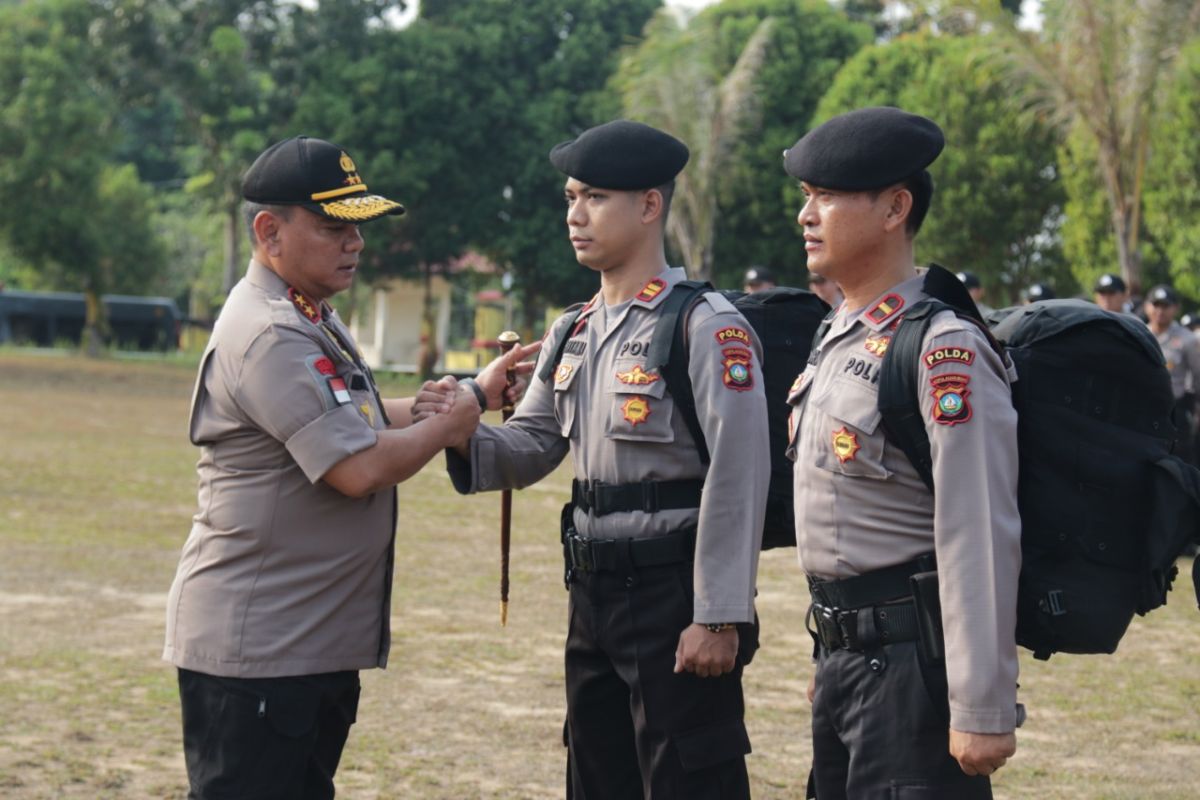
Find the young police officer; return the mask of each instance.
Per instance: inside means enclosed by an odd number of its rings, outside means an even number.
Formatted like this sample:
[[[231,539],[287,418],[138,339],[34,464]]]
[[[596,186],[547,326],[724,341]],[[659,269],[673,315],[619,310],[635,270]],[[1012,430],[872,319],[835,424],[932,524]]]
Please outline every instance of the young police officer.
[[[742,316],[720,294],[707,294],[689,316],[687,355],[697,414],[711,460],[705,467],[679,408],[658,371],[644,366],[662,305],[685,271],[666,267],[662,234],[675,178],[690,155],[683,143],[651,127],[622,119],[593,128],[551,150],[550,162],[565,174],[566,223],[577,261],[600,274],[601,290],[578,314],[570,312],[553,325],[540,359],[551,359],[567,336],[561,359],[544,381],[535,379],[512,419],[501,427],[483,426],[450,460],[454,486],[464,492],[527,486],[549,474],[570,451],[576,474],[572,503],[564,510],[563,531],[570,599],[566,678],[570,774],[567,794],[579,800],[746,798],[750,795],[744,757],[751,749],[743,721],[742,667],[756,645],[753,600],[769,467],[766,414],[758,340]]]
[[[813,702],[814,782],[820,800],[875,797],[990,798],[989,778],[1015,750],[1017,656],[1014,639],[1020,528],[1016,499],[1017,462],[1016,423],[1006,367],[980,331],[949,312],[937,315],[923,343],[919,390],[921,410],[932,447],[935,494],[929,491],[903,453],[886,439],[877,402],[879,366],[897,322],[925,294],[913,260],[913,239],[929,206],[933,182],[925,169],[943,149],[943,132],[930,120],[892,108],[869,108],[839,116],[811,131],[785,154],[785,170],[801,181],[807,200],[799,214],[810,271],[838,282],[846,297],[791,392],[798,555],[812,589],[814,622],[820,638]],[[940,590],[945,657],[944,668],[931,656],[922,661],[910,575],[931,570],[935,561]]]

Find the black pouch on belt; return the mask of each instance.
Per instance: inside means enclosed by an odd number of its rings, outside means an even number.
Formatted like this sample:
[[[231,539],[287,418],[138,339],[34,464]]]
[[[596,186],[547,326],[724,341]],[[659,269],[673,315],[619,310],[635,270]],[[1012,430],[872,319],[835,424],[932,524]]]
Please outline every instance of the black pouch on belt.
[[[919,636],[918,641],[922,659],[926,665],[939,665],[943,663],[945,654],[938,585],[938,575],[935,570],[912,575],[909,579],[916,611]]]

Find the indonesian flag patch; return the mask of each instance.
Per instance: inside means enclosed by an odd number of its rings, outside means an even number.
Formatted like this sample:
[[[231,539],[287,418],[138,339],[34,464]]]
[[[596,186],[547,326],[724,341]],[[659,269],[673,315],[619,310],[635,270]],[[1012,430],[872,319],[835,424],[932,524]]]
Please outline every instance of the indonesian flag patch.
[[[328,383],[335,399],[340,404],[347,404],[351,403],[351,396],[343,379],[339,377],[332,377],[328,379]]]

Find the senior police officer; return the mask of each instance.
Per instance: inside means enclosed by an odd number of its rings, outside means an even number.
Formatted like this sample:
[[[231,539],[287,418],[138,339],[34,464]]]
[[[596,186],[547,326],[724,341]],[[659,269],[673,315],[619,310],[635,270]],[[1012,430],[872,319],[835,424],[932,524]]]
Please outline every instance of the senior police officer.
[[[676,176],[689,158],[686,145],[665,133],[637,122],[619,120],[595,127],[553,148],[549,160],[564,174],[567,230],[578,263],[600,274],[600,293],[556,321],[547,337],[537,376],[514,416],[504,426],[483,426],[450,457],[450,475],[460,492],[527,486],[548,475],[570,451],[576,474],[572,502],[564,509],[563,532],[569,594],[569,624],[565,655],[569,760],[568,794],[577,800],[742,798],[750,796],[744,757],[751,749],[743,720],[742,667],[757,643],[753,599],[769,471],[766,410],[760,373],[760,344],[743,317],[719,293],[706,294],[688,318],[688,355],[696,412],[711,461],[705,467],[683,413],[658,370],[646,368],[647,351],[665,300],[686,274],[666,266],[662,234]]]
[[[169,595],[164,658],[177,665],[190,798],[332,798],[333,777],[358,704],[360,669],[386,666],[396,507],[395,487],[445,447],[465,441],[479,421],[479,402],[466,395],[439,417],[412,424],[410,399],[381,399],[371,372],[327,298],[351,285],[364,244],[358,225],[403,210],[400,204],[369,192],[354,162],[343,149],[320,139],[298,137],[277,143],[261,154],[244,176],[243,193],[253,253],[247,273],[230,293],[202,358],[192,403],[189,436],[199,447],[199,506]],[[500,407],[506,363],[480,378],[493,406]]]
[[[930,492],[900,449],[887,440],[881,425],[877,381],[883,354],[903,313],[926,296],[913,260],[913,242],[929,206],[934,185],[926,168],[944,148],[943,133],[933,121],[892,108],[867,108],[836,117],[809,132],[784,154],[786,172],[800,180],[807,199],[797,218],[803,228],[809,270],[837,281],[846,297],[790,393],[798,557],[810,583],[819,642],[813,699],[813,784],[820,800],[908,796],[966,799],[992,796],[988,777],[1015,752],[1017,654],[1014,640],[1020,529],[1016,498],[1017,463],[1016,420],[1008,384],[1014,377],[980,331],[948,311],[936,316],[923,343],[919,400],[932,448],[936,493]],[[934,628],[937,593],[915,592],[913,575],[924,588],[935,565],[940,588],[941,624],[944,629],[944,667],[937,662],[938,635],[917,636],[922,624]]]

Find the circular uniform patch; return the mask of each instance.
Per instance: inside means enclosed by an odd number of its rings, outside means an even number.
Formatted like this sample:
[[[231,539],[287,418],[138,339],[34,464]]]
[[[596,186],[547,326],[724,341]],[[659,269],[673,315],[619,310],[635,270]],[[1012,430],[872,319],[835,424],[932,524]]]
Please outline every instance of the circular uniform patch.
[[[833,432],[832,439],[833,450],[841,464],[854,459],[861,447],[857,440],[857,435],[844,426]]]

